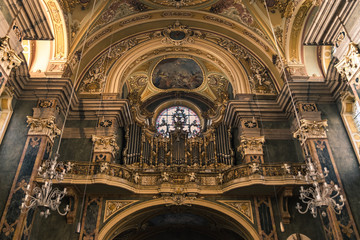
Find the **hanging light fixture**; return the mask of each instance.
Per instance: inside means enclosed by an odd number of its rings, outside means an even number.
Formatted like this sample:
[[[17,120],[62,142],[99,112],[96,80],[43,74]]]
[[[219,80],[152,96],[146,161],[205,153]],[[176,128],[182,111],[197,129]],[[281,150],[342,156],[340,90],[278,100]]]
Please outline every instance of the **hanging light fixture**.
[[[306,167],[307,169],[304,177],[299,171],[298,176],[298,180],[304,180],[313,185],[306,189],[302,185],[300,188],[300,200],[307,206],[303,212],[302,207],[298,202],[296,208],[300,212],[298,213],[304,214],[310,211],[314,218],[317,216],[317,210],[321,211],[322,216],[326,216],[326,208],[331,207],[335,213],[340,214],[345,204],[345,198],[340,194],[341,190],[334,182],[329,183],[325,182],[329,172],[327,168],[324,168],[323,173],[319,172],[315,167],[306,145],[305,143],[306,137],[304,136],[300,121],[291,89],[288,81],[287,76],[275,33],[270,18],[266,0],[263,1],[266,8],[269,21],[281,65],[281,68],[284,74],[285,82],[289,92],[291,102],[299,129],[299,139],[305,154],[306,162]]]
[[[53,178],[59,182],[60,182],[64,179],[64,175],[71,170],[71,163],[69,162],[66,164],[57,161],[59,154],[55,154],[54,159],[44,161],[42,165],[38,170],[38,174],[43,177],[44,183],[41,187],[37,186],[31,190],[29,183],[26,188],[26,193],[25,197],[21,206],[21,210],[25,212],[31,209],[38,207],[41,209],[40,216],[44,216],[46,219],[50,214],[50,210],[56,211],[63,216],[67,214],[70,210],[69,205],[66,206],[61,213],[60,208],[61,201],[67,192],[65,187],[62,191],[57,188],[53,188]]]
[[[72,164],[69,162],[65,164],[62,162],[58,162],[59,154],[60,147],[65,126],[69,113],[72,100],[74,96],[76,84],[73,84],[72,89],[63,122],[58,144],[56,152],[53,159],[45,160],[38,170],[38,175],[42,177],[45,183],[41,186],[35,186],[32,190],[30,183],[26,187],[25,196],[21,205],[20,208],[22,212],[26,212],[31,209],[40,208],[40,216],[47,218],[50,214],[50,210],[58,212],[61,216],[65,216],[70,210],[69,204],[62,211],[60,210],[61,200],[67,195],[67,190],[65,187],[62,191],[58,188],[53,188],[53,182],[54,178],[57,182],[61,182],[64,178],[64,177],[71,169]],[[82,47],[81,53],[85,52],[84,51],[85,43],[87,39],[88,35],[89,27],[86,32],[85,37],[84,43]],[[75,79],[77,79],[79,72],[81,60],[80,56],[80,60],[77,66],[77,70],[75,75]],[[95,0],[92,8],[91,15],[93,15],[96,2]]]
[[[313,186],[306,189],[302,186],[300,188],[300,200],[307,206],[303,212],[302,210],[303,206],[301,206],[298,202],[296,208],[301,214],[306,214],[309,210],[315,219],[317,216],[317,208],[321,211],[322,216],[326,217],[326,210],[329,206],[336,212],[334,213],[340,214],[344,206],[345,202],[344,196],[340,194],[340,189],[337,184],[325,182],[329,172],[325,166],[323,173],[317,172],[315,167],[312,161],[310,155],[306,156],[307,171],[304,177],[299,171],[298,178],[307,182],[311,183]],[[339,202],[338,204],[337,199]]]

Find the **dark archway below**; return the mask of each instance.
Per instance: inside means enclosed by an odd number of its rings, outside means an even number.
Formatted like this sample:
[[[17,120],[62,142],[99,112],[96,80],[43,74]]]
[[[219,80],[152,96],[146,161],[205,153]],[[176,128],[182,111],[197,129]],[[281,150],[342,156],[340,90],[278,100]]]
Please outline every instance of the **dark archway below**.
[[[203,215],[198,212],[194,213],[187,211],[189,209],[181,209],[184,211],[168,212],[159,212],[146,219],[138,228],[133,228],[123,232],[116,236],[113,240],[170,240],[221,240],[225,239],[230,240],[243,240],[245,239],[233,231],[226,228],[223,224],[219,224],[216,218],[208,214]]]

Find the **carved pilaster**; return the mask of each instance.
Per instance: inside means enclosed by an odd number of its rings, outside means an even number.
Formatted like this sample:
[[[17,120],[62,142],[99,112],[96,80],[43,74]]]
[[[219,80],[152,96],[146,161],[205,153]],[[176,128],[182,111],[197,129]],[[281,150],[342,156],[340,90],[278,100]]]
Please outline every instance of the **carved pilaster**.
[[[112,162],[115,160],[115,155],[116,153],[119,149],[118,145],[117,145],[115,136],[98,136],[92,135],[92,140],[94,144],[93,155],[93,162],[99,161],[103,161]]]
[[[5,87],[5,85],[9,77],[9,75],[11,71],[14,67],[20,66],[22,60],[15,52],[10,46],[9,40],[9,36],[4,36],[6,37],[0,38],[0,95],[1,95]]]
[[[329,177],[325,180],[339,185],[341,189],[343,189],[342,183],[335,164],[327,138],[326,129],[328,125],[326,120],[321,120],[321,112],[318,111],[315,104],[301,103],[297,105],[297,110],[300,121],[300,127],[295,118],[293,126],[297,129],[293,133],[294,138],[298,138],[301,143],[308,151],[311,156],[311,158],[317,168],[317,172],[321,172],[326,167],[329,171]],[[349,205],[348,205],[347,200],[343,209],[341,215],[336,215],[331,208],[328,208],[326,216],[320,215],[328,239],[343,239],[347,238],[352,239],[358,239],[359,237],[352,215]],[[340,193],[345,196],[343,191]]]
[[[243,136],[241,139],[240,145],[238,148],[238,152],[239,150],[242,154],[245,163],[256,162],[263,162],[263,145],[265,141],[265,140],[264,136],[256,137],[249,137]]]
[[[301,119],[300,122],[300,128],[299,128],[293,133],[293,137],[299,139],[302,143],[309,139],[312,139],[327,138],[326,129],[327,125],[328,127],[327,120],[314,121],[305,119]]]
[[[254,162],[259,163],[263,163],[263,145],[265,141],[264,136],[260,136],[260,128],[258,127],[258,123],[255,118],[251,119],[242,119],[240,129],[240,144],[237,149],[241,153],[244,163],[250,163]]]
[[[28,136],[18,167],[3,215],[1,219],[0,226],[1,231],[0,234],[0,239],[28,239],[30,235],[31,231],[34,213],[33,208],[27,213],[22,213],[19,207],[20,206],[25,195],[25,190],[24,186],[29,185],[31,189],[38,173],[37,170],[41,162],[50,158],[51,151],[55,136],[61,134],[55,122],[59,112],[56,109],[55,104],[46,107],[41,104],[42,100],[40,100],[37,108],[33,108],[33,116],[28,116],[27,121],[29,128]]]

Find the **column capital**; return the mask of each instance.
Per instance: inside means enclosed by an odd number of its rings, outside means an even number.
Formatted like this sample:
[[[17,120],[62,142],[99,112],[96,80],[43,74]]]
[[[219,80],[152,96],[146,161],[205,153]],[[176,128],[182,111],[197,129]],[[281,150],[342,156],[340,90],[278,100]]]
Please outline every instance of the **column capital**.
[[[120,149],[119,148],[116,142],[116,137],[115,135],[111,136],[100,136],[92,135],[92,140],[94,144],[94,150],[93,148],[94,154],[93,161],[108,161],[108,162],[112,161],[115,157],[116,152]],[[109,158],[106,157],[109,156]]]
[[[327,134],[326,134],[328,123],[327,125],[327,120],[313,121],[314,120],[301,119],[300,122],[300,126],[293,134],[293,138],[297,138],[301,141],[305,141],[308,139],[327,138]]]
[[[255,137],[242,136],[241,139],[240,144],[237,150],[241,152],[243,156],[248,155],[262,155],[263,153],[263,145],[265,141],[265,136]]]
[[[54,141],[55,136],[60,135],[61,131],[56,125],[55,122],[55,117],[51,116],[47,118],[36,118],[31,116],[27,116],[27,121],[29,129],[28,135],[45,135],[49,137],[51,141]]]

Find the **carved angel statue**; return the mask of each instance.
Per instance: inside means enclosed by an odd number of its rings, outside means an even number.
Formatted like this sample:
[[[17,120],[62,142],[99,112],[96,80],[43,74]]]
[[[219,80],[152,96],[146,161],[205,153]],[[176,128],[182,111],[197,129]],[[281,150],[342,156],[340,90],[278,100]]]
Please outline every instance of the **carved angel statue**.
[[[194,182],[196,178],[196,174],[194,172],[190,172],[192,173],[189,173],[189,177],[190,177],[189,181],[192,182]]]
[[[133,177],[134,178],[134,182],[137,183],[139,182],[140,177],[138,172],[136,172]]]
[[[282,167],[284,169],[285,173],[290,174],[291,172],[290,165],[289,165],[286,163],[284,163]]]
[[[255,173],[259,172],[260,168],[259,170],[259,164],[257,163],[253,163],[249,165],[251,169],[252,174],[253,173]]]
[[[224,183],[223,182],[224,173],[223,175],[223,173],[219,173],[218,176],[220,184]]]
[[[100,167],[100,171],[101,173],[105,172],[108,168],[108,163],[106,162],[104,163],[102,163]]]
[[[161,175],[163,183],[164,182],[168,182],[169,180],[169,174],[165,172],[162,172]]]

